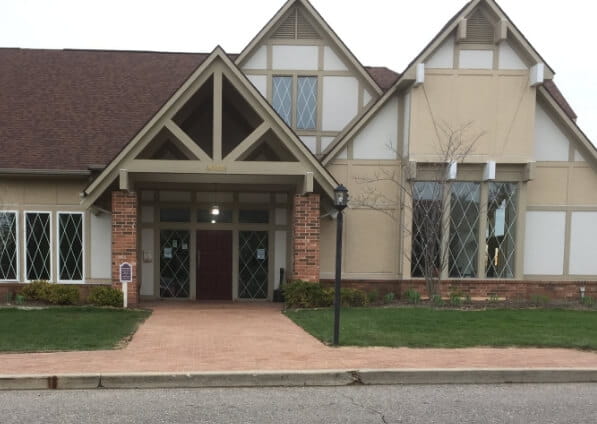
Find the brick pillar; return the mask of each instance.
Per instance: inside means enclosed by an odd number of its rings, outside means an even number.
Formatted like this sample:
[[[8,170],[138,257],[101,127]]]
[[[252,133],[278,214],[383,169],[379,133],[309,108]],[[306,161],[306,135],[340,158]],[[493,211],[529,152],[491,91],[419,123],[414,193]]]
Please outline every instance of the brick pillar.
[[[293,270],[292,279],[314,282],[318,282],[320,277],[320,194],[310,193],[303,195],[295,195],[293,207]]]
[[[128,304],[133,305],[138,304],[139,300],[137,278],[137,197],[136,192],[118,191],[112,191],[112,286],[121,289],[119,274],[119,268],[121,263],[126,262],[130,263],[132,267],[132,282],[128,284]]]

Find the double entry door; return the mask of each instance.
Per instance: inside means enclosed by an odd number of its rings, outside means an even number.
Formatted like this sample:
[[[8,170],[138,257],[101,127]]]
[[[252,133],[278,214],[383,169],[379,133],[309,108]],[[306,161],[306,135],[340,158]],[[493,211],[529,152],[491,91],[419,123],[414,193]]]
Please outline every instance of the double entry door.
[[[196,296],[198,300],[233,300],[233,232],[229,230],[199,230],[196,234],[195,264],[196,268]],[[191,265],[190,232],[182,230],[160,230],[160,298],[189,298],[191,294]],[[266,299],[268,294],[268,265],[269,259],[267,231],[239,231],[238,266],[238,290],[237,297],[241,299]]]

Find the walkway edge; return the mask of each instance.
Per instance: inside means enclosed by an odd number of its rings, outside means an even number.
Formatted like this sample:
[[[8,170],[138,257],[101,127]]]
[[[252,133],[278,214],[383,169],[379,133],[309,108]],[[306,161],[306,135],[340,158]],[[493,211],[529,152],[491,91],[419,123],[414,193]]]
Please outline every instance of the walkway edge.
[[[92,389],[135,389],[180,388],[251,387],[305,387],[361,385],[442,384],[497,384],[520,383],[597,383],[597,368],[496,369],[387,369],[283,371],[214,372],[178,373],[83,374],[41,375],[0,375],[0,390]]]

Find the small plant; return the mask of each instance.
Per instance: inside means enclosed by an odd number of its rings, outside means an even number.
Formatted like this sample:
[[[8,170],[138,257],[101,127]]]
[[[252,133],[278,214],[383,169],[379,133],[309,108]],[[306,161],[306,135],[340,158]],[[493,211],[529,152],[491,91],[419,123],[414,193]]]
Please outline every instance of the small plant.
[[[80,298],[79,291],[78,287],[73,286],[59,285],[52,285],[47,299],[48,302],[55,305],[73,305],[78,303]]]
[[[23,305],[25,302],[25,297],[23,295],[19,294],[18,293],[15,297],[15,304],[19,305]]]
[[[395,301],[395,293],[391,292],[390,292],[386,294],[385,294],[383,298],[384,304],[394,303],[393,302]]]
[[[412,288],[410,288],[405,292],[405,296],[407,303],[412,304],[419,304],[421,299],[421,296],[419,292]]]
[[[441,295],[436,294],[431,297],[431,302],[434,306],[439,307],[443,306],[444,304],[444,302],[441,296]]]
[[[458,292],[452,292],[450,295],[450,304],[453,306],[458,307],[462,305],[463,300],[461,294]]]
[[[42,280],[37,280],[29,283],[22,289],[21,293],[27,300],[36,301],[40,301],[44,302],[48,301],[49,296],[52,285],[46,281]]]
[[[488,301],[490,304],[494,304],[499,302],[499,298],[497,294],[493,293],[488,295]]]
[[[376,303],[379,299],[380,295],[378,290],[371,290],[373,291],[369,291],[367,294],[368,303]]]
[[[98,306],[102,306],[123,307],[123,295],[122,291],[112,287],[108,286],[98,286],[91,289],[90,294],[88,298],[88,302],[94,305]]]
[[[7,292],[4,297],[4,299],[5,303],[10,304],[12,302],[13,298],[13,293],[11,292]]]
[[[468,293],[465,297],[464,302],[467,305],[471,305],[473,303],[472,300],[471,296]]]
[[[593,307],[595,304],[595,300],[593,297],[587,296],[585,296],[581,298],[581,304],[588,307]]]
[[[530,303],[536,306],[544,306],[550,303],[550,298],[546,295],[532,295],[530,298]]]

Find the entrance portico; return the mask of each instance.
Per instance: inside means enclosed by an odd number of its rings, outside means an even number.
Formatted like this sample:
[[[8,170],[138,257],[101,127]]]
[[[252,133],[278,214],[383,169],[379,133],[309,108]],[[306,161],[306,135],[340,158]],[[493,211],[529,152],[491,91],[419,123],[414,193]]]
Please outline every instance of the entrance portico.
[[[110,210],[112,215],[112,254],[113,284],[117,285],[118,267],[125,260],[133,265],[133,281],[129,286],[129,303],[138,303],[139,296],[147,298],[207,299],[211,300],[270,299],[281,281],[280,268],[285,270],[285,278],[315,281],[319,279],[320,196],[331,198],[336,183],[334,179],[224,53],[218,47],[143,129],[84,191],[84,205]],[[105,205],[108,193],[112,195],[110,205]]]

